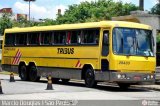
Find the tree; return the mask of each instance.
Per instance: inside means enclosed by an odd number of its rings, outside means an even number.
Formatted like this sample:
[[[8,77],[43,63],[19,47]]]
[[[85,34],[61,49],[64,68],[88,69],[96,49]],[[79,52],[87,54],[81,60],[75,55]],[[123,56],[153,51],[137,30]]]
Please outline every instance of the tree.
[[[151,12],[152,14],[156,14],[160,15],[160,3],[159,1],[156,5],[151,8]]]
[[[45,19],[41,19],[41,22],[38,23],[38,26],[42,26],[55,25],[56,23],[56,21],[52,19],[47,19],[49,18]]]
[[[27,19],[22,16],[20,17],[16,20],[14,20],[12,21],[13,25],[13,27],[26,27],[33,26],[32,23],[32,22],[27,21]]]
[[[129,15],[130,11],[134,11],[139,9],[140,8],[131,3],[127,3],[123,4],[121,1],[117,2],[115,2],[112,0],[100,0],[96,2],[82,2],[82,3],[78,5],[78,4],[71,5],[68,7],[70,8],[65,11],[64,15],[58,15],[56,20],[57,22],[57,24],[68,23],[73,23],[84,22],[93,21],[108,20],[112,18],[110,17],[117,16]]]
[[[0,19],[0,34],[3,35],[5,29],[8,28],[12,28],[12,22],[10,16],[11,18],[11,14],[5,13],[3,13],[1,18]]]

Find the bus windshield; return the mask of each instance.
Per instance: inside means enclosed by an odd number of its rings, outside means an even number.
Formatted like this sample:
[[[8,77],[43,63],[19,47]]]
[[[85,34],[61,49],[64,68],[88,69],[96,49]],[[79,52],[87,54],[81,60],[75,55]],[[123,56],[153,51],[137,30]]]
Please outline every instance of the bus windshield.
[[[153,45],[154,41],[152,35],[152,31],[150,30],[139,29],[123,28],[114,28],[113,33],[113,50],[114,54],[123,55],[129,55],[146,56],[154,56],[153,49]]]

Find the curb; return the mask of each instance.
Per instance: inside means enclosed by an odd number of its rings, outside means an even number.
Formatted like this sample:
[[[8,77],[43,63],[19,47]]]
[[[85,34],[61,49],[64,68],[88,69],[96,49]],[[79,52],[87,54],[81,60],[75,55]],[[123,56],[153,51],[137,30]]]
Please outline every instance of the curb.
[[[160,87],[159,88],[156,88],[156,87],[151,87],[151,86],[140,86],[140,85],[133,85],[133,86],[130,86],[134,88],[141,88],[141,89],[146,89],[146,90],[155,90],[155,91],[160,91]],[[159,86],[160,86],[160,85]]]

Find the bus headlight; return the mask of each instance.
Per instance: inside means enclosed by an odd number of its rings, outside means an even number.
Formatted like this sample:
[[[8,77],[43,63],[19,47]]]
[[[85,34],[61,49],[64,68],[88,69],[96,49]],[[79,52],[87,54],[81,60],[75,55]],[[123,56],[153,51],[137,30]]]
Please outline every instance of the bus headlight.
[[[120,79],[121,77],[120,73],[119,75],[118,73],[117,78]]]
[[[122,76],[123,79],[126,79],[126,75],[124,73]]]
[[[119,79],[126,79],[126,75],[124,74],[118,74],[117,77]]]
[[[147,79],[150,79],[150,75],[147,75]]]
[[[155,78],[153,77],[155,76],[151,75],[151,79]]]

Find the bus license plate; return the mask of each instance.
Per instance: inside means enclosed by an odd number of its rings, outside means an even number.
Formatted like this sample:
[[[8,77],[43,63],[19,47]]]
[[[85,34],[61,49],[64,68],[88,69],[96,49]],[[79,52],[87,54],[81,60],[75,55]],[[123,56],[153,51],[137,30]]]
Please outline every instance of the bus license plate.
[[[134,76],[134,80],[140,80],[142,78],[139,76]]]

